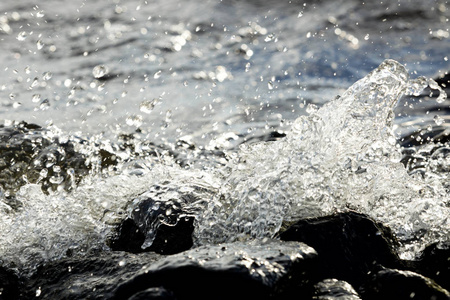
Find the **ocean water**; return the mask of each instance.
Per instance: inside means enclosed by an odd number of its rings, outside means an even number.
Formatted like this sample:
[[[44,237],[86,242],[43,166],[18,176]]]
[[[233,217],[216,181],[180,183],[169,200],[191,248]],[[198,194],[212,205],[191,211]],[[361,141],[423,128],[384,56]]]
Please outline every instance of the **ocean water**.
[[[450,102],[436,82],[450,71],[449,1],[389,1],[365,3],[358,1],[175,1],[44,1],[5,1],[0,3],[0,114],[4,135],[21,122],[40,125],[43,129],[30,128],[21,139],[32,137],[31,158],[22,162],[18,177],[1,186],[0,213],[0,261],[31,269],[39,262],[64,256],[68,250],[81,253],[95,249],[109,250],[106,241],[118,222],[131,212],[142,197],[156,197],[160,203],[174,202],[196,217],[194,239],[198,245],[273,236],[285,224],[300,218],[324,215],[347,209],[360,211],[392,227],[401,242],[400,255],[410,260],[429,243],[450,241],[449,206],[449,147],[448,143]],[[83,158],[81,165],[66,165],[68,148],[56,147],[62,158],[49,151],[48,146],[70,143]],[[11,137],[0,154],[3,172],[20,165],[6,154]],[[162,222],[177,222],[170,210],[166,210]],[[145,244],[151,245],[154,231],[150,227]],[[45,147],[44,160],[37,151]],[[441,143],[431,140],[439,134]]]

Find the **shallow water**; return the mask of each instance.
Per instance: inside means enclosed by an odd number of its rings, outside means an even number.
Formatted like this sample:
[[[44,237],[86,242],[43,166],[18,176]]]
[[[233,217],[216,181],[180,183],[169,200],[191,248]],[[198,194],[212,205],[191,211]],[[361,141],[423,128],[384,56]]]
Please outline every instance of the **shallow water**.
[[[3,1],[0,5],[0,118],[7,127],[21,121],[38,124],[49,130],[44,137],[50,141],[73,142],[75,149],[86,157],[87,170],[72,168],[65,173],[52,166],[30,165],[41,175],[29,176],[10,191],[4,186],[1,215],[0,260],[30,267],[40,260],[64,256],[68,250],[82,252],[95,248],[107,249],[105,242],[112,228],[132,207],[130,203],[154,192],[154,186],[163,186],[167,192],[160,201],[175,201],[179,195],[191,195],[188,212],[197,217],[196,243],[215,243],[235,237],[242,239],[271,236],[285,223],[301,217],[322,215],[349,208],[363,212],[391,226],[402,241],[401,255],[411,259],[430,241],[449,241],[448,147],[434,151],[425,146],[412,150],[414,159],[423,159],[420,166],[412,162],[406,169],[400,162],[405,155],[397,142],[418,130],[413,140],[419,143],[434,132],[449,131],[449,100],[437,98],[439,93],[432,82],[416,80],[420,76],[437,79],[450,70],[449,10],[447,1],[388,1],[383,4],[362,4],[357,1],[200,1],[48,1],[37,5],[32,1]],[[42,190],[42,169],[53,172],[55,187]],[[358,81],[380,65],[386,59],[394,59],[364,79]],[[7,198],[11,191],[20,207],[15,209]],[[280,139],[266,144],[252,144],[266,139]],[[151,231],[145,243],[152,244]],[[70,179],[73,171],[80,181]],[[431,89],[421,92],[429,84]]]

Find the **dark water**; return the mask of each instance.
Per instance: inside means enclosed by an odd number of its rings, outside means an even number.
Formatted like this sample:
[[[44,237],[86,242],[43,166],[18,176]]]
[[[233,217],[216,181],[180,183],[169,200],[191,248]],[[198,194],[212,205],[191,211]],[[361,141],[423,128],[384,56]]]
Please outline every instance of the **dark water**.
[[[157,183],[170,181],[187,193],[197,193],[199,186],[208,191],[199,196],[206,202],[218,191],[226,194],[225,188],[234,176],[218,168],[228,162],[222,151],[230,150],[231,158],[241,143],[281,138],[298,117],[315,111],[309,103],[321,108],[387,59],[392,59],[406,66],[411,78],[421,76],[438,79],[445,76],[450,69],[449,1],[385,1],[381,2],[343,1],[118,1],[6,1],[0,3],[0,118],[7,127],[24,120],[50,130],[44,136],[50,141],[74,141],[75,150],[86,156],[90,175],[78,174],[80,178],[69,191],[43,193],[37,179],[24,185],[15,198],[25,206],[13,214],[8,206],[3,213],[1,252],[5,260],[28,265],[35,260],[59,257],[69,248],[86,250],[91,244],[102,245],[112,223],[126,213],[127,204]],[[421,129],[425,141],[427,132],[449,132],[449,100],[435,102],[438,93],[434,88],[423,93],[421,97],[404,97],[395,108],[394,128],[398,135],[406,136]],[[420,182],[416,185],[434,186],[428,196],[439,198],[440,205],[448,204],[448,189],[436,187],[447,179],[447,171],[439,173],[441,183]],[[428,222],[440,210],[436,207],[413,213],[427,212],[421,228],[436,228]],[[277,169],[276,155],[264,150],[248,152],[262,161],[273,158]],[[114,156],[120,164],[101,170],[99,156],[103,159]],[[52,170],[56,186],[61,172],[66,183],[74,167],[69,165],[65,171]],[[405,256],[414,254],[423,244],[405,245]],[[298,195],[298,191],[290,186],[281,188],[288,196]],[[440,240],[445,240],[450,232],[444,223]],[[414,212],[404,211],[398,219],[399,224]],[[231,185],[242,193],[252,186]],[[398,186],[409,180],[403,173],[398,178]],[[398,229],[397,234],[408,236],[410,229]],[[336,206],[318,206],[325,212]],[[312,174],[311,180],[317,180],[323,173]],[[183,163],[172,160],[174,155],[182,158]],[[305,155],[302,160],[313,161],[314,157]],[[238,165],[231,165],[230,170],[240,169]],[[414,136],[412,140],[418,142],[423,138]],[[25,254],[20,257],[15,254],[19,250]],[[214,220],[214,208],[210,208]]]

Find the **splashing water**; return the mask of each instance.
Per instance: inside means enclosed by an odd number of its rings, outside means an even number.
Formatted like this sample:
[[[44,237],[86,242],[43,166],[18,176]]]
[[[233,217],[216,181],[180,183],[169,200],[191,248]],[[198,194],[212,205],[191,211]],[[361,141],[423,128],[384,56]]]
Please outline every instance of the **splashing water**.
[[[410,258],[427,242],[448,238],[450,225],[447,219],[449,199],[439,180],[431,176],[425,179],[411,177],[401,162],[401,150],[396,141],[392,126],[394,116],[393,109],[402,95],[420,93],[430,82],[422,77],[410,81],[406,69],[396,61],[386,60],[376,69],[353,85],[341,96],[318,109],[310,107],[308,116],[302,116],[295,121],[289,134],[285,139],[278,142],[244,145],[223,171],[223,183],[218,193],[198,220],[196,235],[198,243],[211,243],[272,236],[282,228],[283,222],[291,222],[301,218],[320,216],[351,208],[364,213],[392,227],[403,244],[401,251],[403,257]],[[446,94],[440,89],[440,99]]]
[[[448,173],[450,165],[445,149],[432,155],[428,163],[427,176],[410,175],[401,162],[402,154],[392,129],[394,107],[403,94],[419,95],[425,87],[439,88],[433,82],[422,77],[410,81],[407,70],[396,61],[387,60],[364,78],[355,83],[341,96],[318,109],[313,106],[308,107],[309,115],[298,118],[285,138],[278,141],[248,145],[244,144],[237,153],[230,153],[228,165],[203,170],[182,168],[171,160],[162,156],[156,160],[144,156],[137,158],[120,153],[115,153],[127,163],[117,169],[117,173],[93,174],[70,192],[44,194],[37,184],[26,183],[16,195],[22,206],[16,210],[11,210],[4,198],[0,194],[0,257],[3,262],[33,269],[40,261],[62,257],[73,251],[81,253],[94,249],[107,249],[106,240],[117,224],[141,198],[158,196],[157,203],[174,201],[173,194],[196,200],[192,203],[179,202],[196,218],[194,237],[197,245],[274,236],[283,226],[302,218],[326,215],[341,210],[352,209],[365,213],[391,227],[397,235],[402,245],[400,252],[403,258],[412,258],[429,242],[448,241],[450,232],[449,216]],[[155,224],[148,224],[146,247],[153,242]],[[88,157],[90,152],[102,152],[100,148],[84,146],[84,152]],[[171,193],[157,193],[151,189],[156,186],[162,186]],[[168,215],[163,221],[176,224],[176,216]],[[445,93],[440,89],[439,101],[445,98]],[[132,167],[141,164],[139,168]]]

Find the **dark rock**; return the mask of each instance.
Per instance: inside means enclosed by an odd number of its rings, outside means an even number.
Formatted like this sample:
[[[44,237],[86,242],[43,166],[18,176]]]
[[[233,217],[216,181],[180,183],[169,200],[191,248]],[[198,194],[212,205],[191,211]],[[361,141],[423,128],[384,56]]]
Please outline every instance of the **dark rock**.
[[[314,300],[362,300],[358,294],[350,284],[344,281],[339,280],[335,279],[325,279],[315,285],[315,292],[312,298]]]
[[[363,288],[363,294],[364,299],[372,300],[379,299],[393,299],[398,300],[405,299],[421,299],[446,300],[450,299],[450,293],[434,282],[433,280],[411,271],[405,271],[394,269],[381,268],[379,271],[373,273],[369,281]]]
[[[0,266],[0,300],[10,300],[8,299],[14,300],[19,298],[19,292],[20,288],[19,279],[15,272],[4,267]]]
[[[158,228],[156,235],[151,245],[147,250],[155,252],[161,254],[175,254],[187,250],[191,248],[193,244],[192,234],[194,229],[194,217],[183,217],[178,220],[176,224],[172,226],[164,224],[161,224]]]
[[[190,249],[193,244],[192,235],[194,228],[194,217],[186,217],[180,219],[175,225],[159,224],[155,230],[156,232],[154,239],[151,245],[146,248],[141,248],[145,240],[145,235],[135,222],[135,221],[129,218],[125,219],[119,226],[117,234],[110,242],[111,249],[117,251],[125,251],[133,253],[138,253],[148,251],[152,251],[161,254],[166,254],[166,255],[178,253]]]
[[[385,266],[397,266],[399,263],[399,258],[394,250],[396,241],[390,229],[379,223],[374,222],[366,216],[355,212],[349,211],[350,212],[340,213],[335,215],[298,221],[284,232],[279,235],[282,240],[289,241],[298,241],[306,243],[315,249],[319,255],[319,270],[321,278],[334,278],[347,281],[357,288],[363,283],[368,272],[377,264],[381,264]]]
[[[419,261],[415,265],[415,271],[421,274],[431,278],[437,282],[441,286],[450,291],[450,245],[441,245],[434,243],[425,248],[421,256]]]
[[[159,287],[154,287],[156,288],[150,288],[143,291],[139,292],[127,299],[130,300],[136,300],[161,299],[161,300],[165,299],[170,300],[174,300],[176,299],[173,294],[173,293],[168,291],[163,288]]]
[[[141,247],[145,239],[145,235],[139,228],[133,220],[129,218],[127,218],[120,224],[117,230],[117,234],[110,240],[109,245],[112,250],[117,251],[124,251],[134,253],[144,252]]]
[[[124,251],[128,252],[135,253],[143,252],[142,245],[144,243],[145,237],[144,233],[143,233],[132,219],[126,218],[122,222],[117,229],[116,235],[109,241],[109,245],[112,250],[117,251]]]
[[[253,244],[235,243],[212,246],[204,246],[174,255],[168,256],[136,273],[132,278],[119,285],[113,299],[125,299],[141,291],[154,287],[162,287],[173,292],[177,299],[230,299],[234,298],[263,299],[275,298],[284,299],[309,297],[311,284],[315,278],[314,273],[317,267],[315,263],[317,254],[312,248],[302,243],[294,242],[282,242],[270,240]]]
[[[184,187],[182,192],[179,186],[172,186],[169,183],[152,186],[146,193],[135,199],[128,209],[129,213],[128,218],[124,220],[118,229],[117,235],[111,239],[110,245],[113,250],[120,250],[133,252],[152,251],[162,254],[175,254],[190,249],[193,244],[192,234],[194,229],[195,208],[191,204],[195,203],[201,207],[202,200],[195,195],[196,186]]]
[[[138,255],[122,252],[104,252],[95,254],[83,256],[76,256],[51,262],[38,268],[34,275],[27,282],[20,299],[36,299],[36,293],[39,293],[39,299],[109,299],[117,286],[130,279],[144,266],[149,265],[160,258],[159,254],[151,253],[142,253]]]

